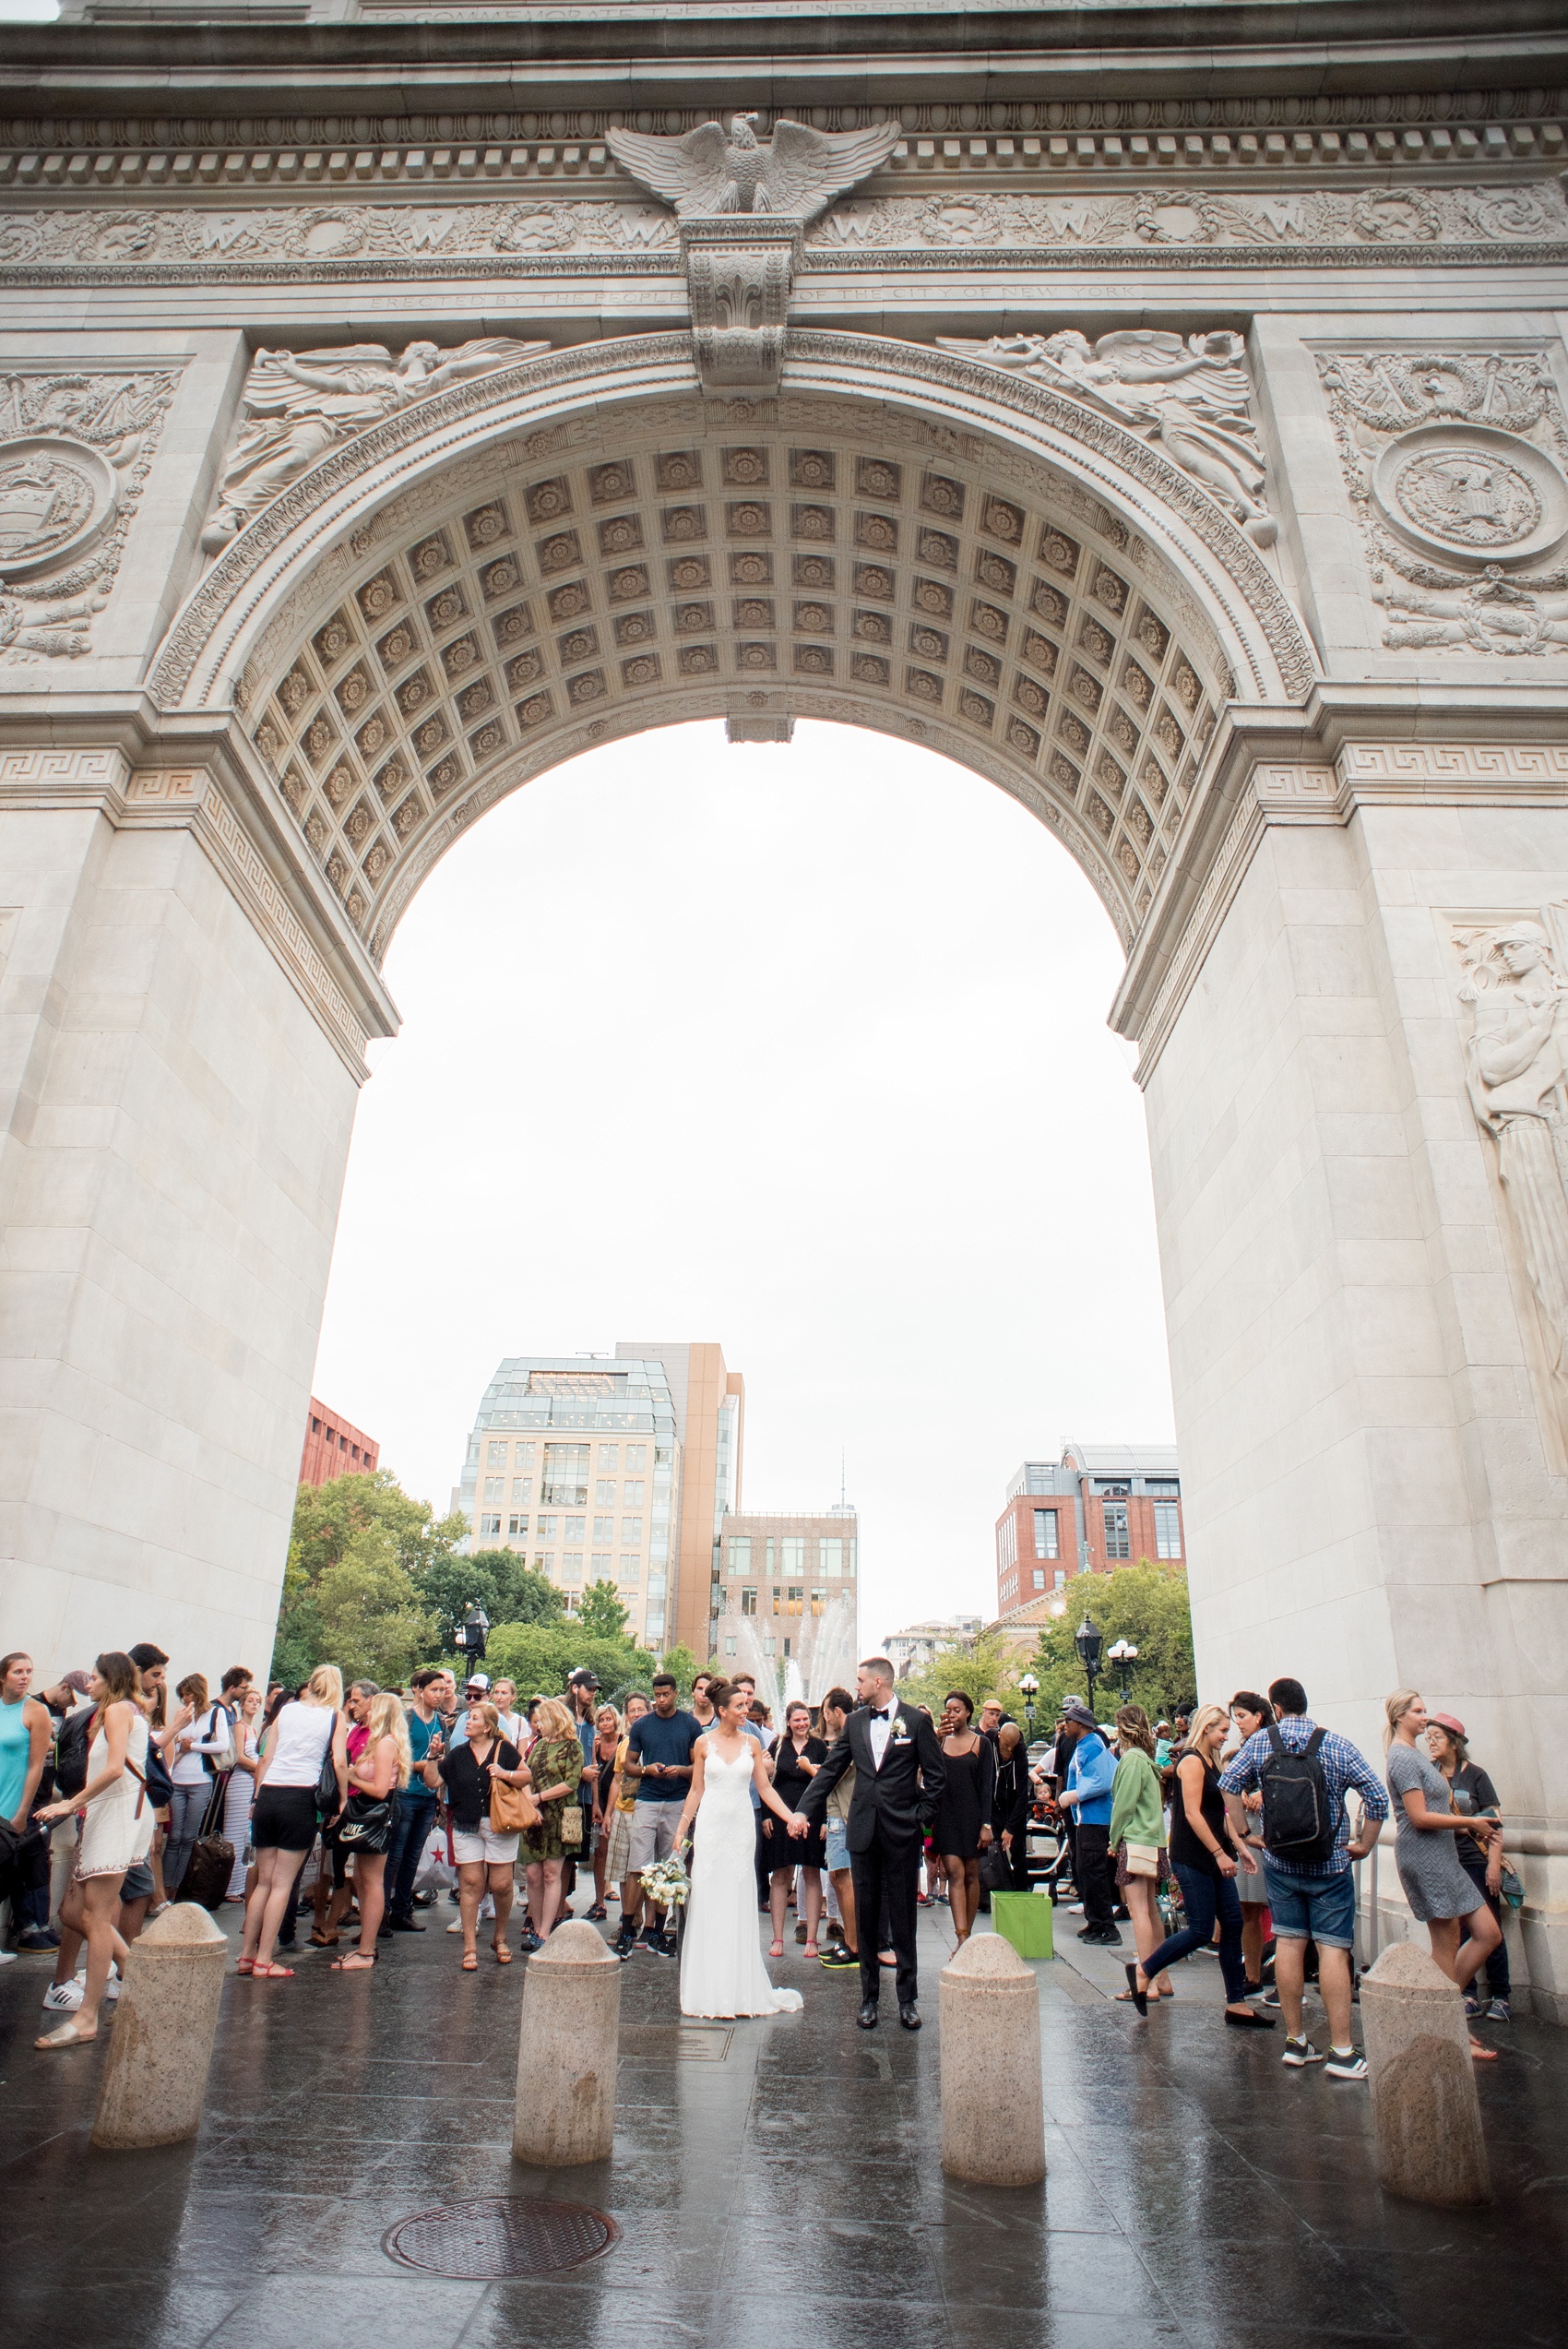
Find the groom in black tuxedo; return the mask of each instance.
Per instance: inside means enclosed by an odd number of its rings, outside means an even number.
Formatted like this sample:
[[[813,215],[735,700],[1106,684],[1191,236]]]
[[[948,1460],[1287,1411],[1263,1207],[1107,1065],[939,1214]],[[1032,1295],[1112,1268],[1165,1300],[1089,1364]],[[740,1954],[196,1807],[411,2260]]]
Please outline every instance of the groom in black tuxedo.
[[[829,1794],[851,1766],[856,1773],[847,1828],[860,1947],[862,1996],[859,2022],[862,2029],[876,2027],[880,1995],[879,1924],[885,1900],[896,1963],[900,2023],[918,2031],[916,1937],[918,1874],[924,1834],[932,1823],[946,1780],[945,1759],[927,1715],[895,1701],[895,1669],[887,1659],[876,1656],[860,1664],[857,1686],[861,1701],[809,1785],[788,1832],[798,1837],[822,1823]]]

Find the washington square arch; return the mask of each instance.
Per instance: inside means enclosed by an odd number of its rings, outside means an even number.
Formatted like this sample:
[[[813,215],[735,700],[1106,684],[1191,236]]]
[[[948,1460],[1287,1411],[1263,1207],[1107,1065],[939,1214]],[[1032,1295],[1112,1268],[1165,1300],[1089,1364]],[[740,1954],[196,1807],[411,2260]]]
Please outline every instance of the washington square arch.
[[[421,879],[496,800],[589,745],[698,717],[759,744],[826,718],[928,746],[1012,793],[1079,861],[1126,948],[1111,1025],[1135,1044],[1146,1106],[1204,1690],[1299,1672],[1319,1714],[1375,1749],[1387,1687],[1441,1689],[1491,1759],[1526,1873],[1525,1948],[1538,2010],[1568,2020],[1568,248],[1563,182],[1568,38],[1561,0],[959,6],[959,0],[66,0],[60,23],[6,27],[0,200],[0,1060],[4,1103],[0,1639],[53,1669],[141,1636],[208,1657],[265,1653],[276,1613],[305,1403],[366,1042],[398,1028],[381,963]]]

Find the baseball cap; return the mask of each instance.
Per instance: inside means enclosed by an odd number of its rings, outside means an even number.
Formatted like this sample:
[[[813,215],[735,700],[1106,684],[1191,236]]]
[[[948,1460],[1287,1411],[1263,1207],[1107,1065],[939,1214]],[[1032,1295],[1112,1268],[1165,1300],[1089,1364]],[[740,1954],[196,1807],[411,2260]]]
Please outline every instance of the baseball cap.
[[[469,1675],[465,1684],[466,1689],[480,1688],[488,1690],[491,1685],[490,1676],[481,1671]]]
[[[86,1695],[90,1692],[90,1679],[89,1674],[84,1670],[78,1668],[70,1670],[62,1675],[58,1685],[70,1688],[77,1694]]]
[[[601,1684],[597,1676],[589,1668],[580,1668],[572,1674],[568,1681],[568,1687],[579,1687],[592,1690],[598,1690]]]

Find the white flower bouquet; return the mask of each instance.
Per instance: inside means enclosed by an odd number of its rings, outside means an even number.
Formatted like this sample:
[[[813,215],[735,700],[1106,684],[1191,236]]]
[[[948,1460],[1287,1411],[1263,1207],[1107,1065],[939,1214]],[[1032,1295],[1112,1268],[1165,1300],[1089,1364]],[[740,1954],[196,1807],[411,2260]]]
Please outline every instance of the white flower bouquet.
[[[691,1889],[689,1878],[683,1861],[677,1853],[662,1860],[642,1872],[638,1879],[645,1892],[660,1907],[682,1907],[687,1902]]]

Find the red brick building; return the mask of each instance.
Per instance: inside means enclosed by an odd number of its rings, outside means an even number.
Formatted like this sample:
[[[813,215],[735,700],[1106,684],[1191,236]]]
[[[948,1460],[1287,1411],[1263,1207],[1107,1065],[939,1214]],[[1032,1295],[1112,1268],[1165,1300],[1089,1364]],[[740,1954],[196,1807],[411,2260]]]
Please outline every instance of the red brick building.
[[[346,1474],[369,1473],[379,1464],[379,1444],[314,1396],[310,1401],[299,1482],[319,1486]]]
[[[1065,1585],[1081,1571],[1109,1572],[1124,1564],[1185,1559],[1176,1450],[1167,1446],[1094,1446],[1068,1443],[1059,1462],[1025,1461],[1014,1478],[995,1530],[998,1616],[1004,1616]]]

